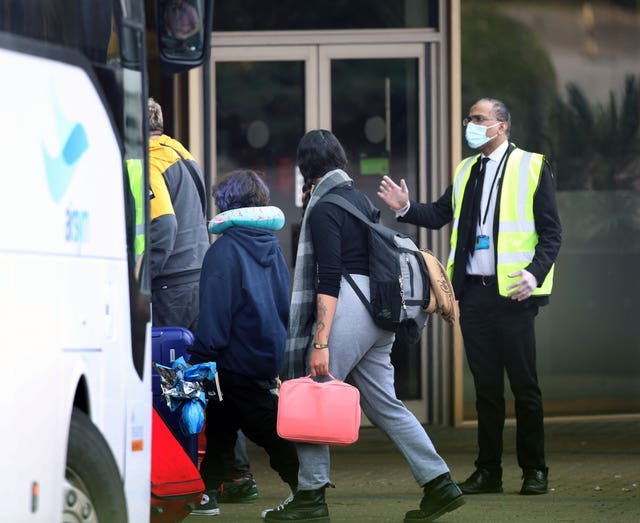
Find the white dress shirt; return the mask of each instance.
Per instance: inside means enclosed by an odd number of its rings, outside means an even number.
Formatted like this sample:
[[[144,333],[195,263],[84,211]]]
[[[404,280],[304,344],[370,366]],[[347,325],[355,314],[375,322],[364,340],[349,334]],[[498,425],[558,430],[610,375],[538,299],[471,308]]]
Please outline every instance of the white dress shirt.
[[[495,275],[495,247],[493,233],[493,228],[499,181],[504,172],[509,141],[506,140],[491,153],[485,168],[485,175],[480,208],[480,218],[476,224],[476,236],[483,235],[489,236],[489,249],[475,249],[473,254],[468,258],[466,270],[467,274],[490,276]],[[486,220],[483,225],[485,214],[486,212]]]

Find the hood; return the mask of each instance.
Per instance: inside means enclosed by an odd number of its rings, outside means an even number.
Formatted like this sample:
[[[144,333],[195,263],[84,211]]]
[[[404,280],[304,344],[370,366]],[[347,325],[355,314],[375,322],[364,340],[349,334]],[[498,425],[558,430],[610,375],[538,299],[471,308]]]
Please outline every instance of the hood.
[[[242,250],[246,251],[247,255],[256,260],[256,262],[265,267],[273,265],[279,252],[279,242],[273,231],[258,228],[243,226],[233,226],[222,234],[234,239]]]

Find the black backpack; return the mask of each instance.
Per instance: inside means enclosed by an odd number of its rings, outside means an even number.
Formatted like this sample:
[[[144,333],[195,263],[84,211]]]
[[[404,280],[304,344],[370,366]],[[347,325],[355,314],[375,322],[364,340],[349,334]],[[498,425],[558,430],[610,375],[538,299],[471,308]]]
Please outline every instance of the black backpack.
[[[408,343],[417,342],[428,317],[426,310],[430,301],[430,286],[429,273],[421,251],[409,237],[381,224],[371,221],[353,204],[339,195],[330,193],[324,196],[321,200],[335,204],[351,214],[369,227],[368,243],[369,259],[370,301],[364,295],[344,268],[341,272],[369,311],[376,325],[386,330],[395,332],[397,337]]]

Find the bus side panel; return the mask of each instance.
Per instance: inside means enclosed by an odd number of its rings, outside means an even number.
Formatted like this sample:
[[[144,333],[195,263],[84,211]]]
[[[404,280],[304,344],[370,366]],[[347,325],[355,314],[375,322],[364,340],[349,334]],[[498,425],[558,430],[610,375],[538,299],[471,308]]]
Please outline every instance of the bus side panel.
[[[50,523],[54,514],[62,514],[62,490],[70,414],[79,377],[86,378],[91,419],[102,432],[126,482],[130,522],[147,521],[149,512],[150,443],[150,360],[144,382],[136,375],[131,357],[129,290],[121,153],[107,113],[89,77],[80,67],[0,48],[0,68],[4,73],[0,88],[0,142],[4,150],[0,199],[0,296],[0,318],[3,334],[3,393],[0,398],[4,429],[0,436],[0,470],[11,470],[11,481],[6,481],[2,494],[3,517],[10,521],[40,521]],[[40,487],[36,506],[31,494],[34,482]]]

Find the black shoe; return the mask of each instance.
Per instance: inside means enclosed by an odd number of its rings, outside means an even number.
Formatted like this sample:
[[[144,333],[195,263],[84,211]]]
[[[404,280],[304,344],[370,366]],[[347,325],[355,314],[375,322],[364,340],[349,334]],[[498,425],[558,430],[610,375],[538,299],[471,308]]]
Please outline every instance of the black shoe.
[[[459,487],[452,481],[449,473],[444,473],[423,486],[424,495],[421,501],[419,510],[413,510],[406,513],[404,523],[417,523],[430,522],[435,520],[442,515],[458,508],[464,504],[465,500]]]
[[[264,521],[296,522],[311,522],[315,523],[330,522],[328,508],[325,501],[325,491],[326,487],[314,490],[307,490],[297,491],[294,495],[293,499],[279,510],[273,510],[266,513],[264,517]]]
[[[501,476],[501,471],[492,472],[484,468],[477,468],[468,479],[458,485],[463,494],[469,494],[499,493],[503,492]]]
[[[257,486],[255,481],[251,475],[245,475],[243,477],[229,481],[224,482],[221,484],[217,494],[217,499],[218,503],[240,503],[250,501],[258,498],[259,494]]]
[[[261,513],[261,517],[263,520],[266,518],[266,514],[273,511],[282,511],[288,504],[292,502],[294,498],[294,494],[292,493],[287,496],[287,497],[284,501],[275,507],[274,508],[264,509]]]
[[[523,471],[523,483],[520,492],[521,495],[536,495],[548,493],[548,469],[528,469]]]
[[[191,515],[215,516],[221,514],[216,500],[216,490],[207,490],[203,495],[202,499],[200,503],[197,507],[192,510]]]

